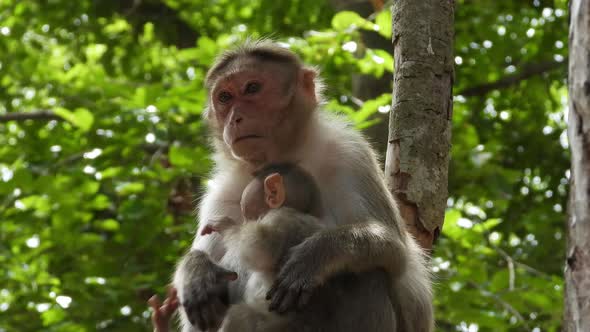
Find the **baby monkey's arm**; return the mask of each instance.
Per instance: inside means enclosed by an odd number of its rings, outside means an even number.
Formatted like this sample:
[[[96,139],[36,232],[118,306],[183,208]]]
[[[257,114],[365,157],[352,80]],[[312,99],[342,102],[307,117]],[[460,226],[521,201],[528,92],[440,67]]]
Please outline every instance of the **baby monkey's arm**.
[[[231,241],[240,253],[240,255],[245,264],[256,271],[265,272],[277,271],[283,264],[289,249],[302,242],[311,235],[315,233],[321,228],[320,223],[317,218],[300,212],[291,208],[285,207],[271,210],[257,222],[246,222],[239,228],[239,232],[224,237],[224,241]]]
[[[289,249],[297,245],[316,232],[321,228],[320,223],[317,218],[288,207],[271,209],[257,221],[249,221],[242,224],[228,217],[210,220],[202,230],[201,235],[211,234],[217,232],[222,236],[222,240],[228,250],[235,250],[248,267],[258,272],[276,272],[283,262]]]

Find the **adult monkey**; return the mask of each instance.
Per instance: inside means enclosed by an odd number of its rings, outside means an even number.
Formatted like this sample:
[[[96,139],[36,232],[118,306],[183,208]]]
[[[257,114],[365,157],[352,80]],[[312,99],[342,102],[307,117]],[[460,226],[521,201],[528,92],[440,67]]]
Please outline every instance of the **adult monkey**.
[[[200,204],[199,216],[200,226],[191,250],[179,263],[174,280],[183,308],[182,318],[184,331],[215,329],[219,326],[230,303],[239,303],[243,297],[245,277],[236,277],[249,275],[237,257],[227,254],[218,235],[199,236],[207,220],[228,216],[236,220],[242,220],[239,201],[243,190],[252,178],[252,172],[270,163],[296,162],[314,177],[320,188],[325,215],[322,219],[326,227],[292,249],[268,295],[271,310],[285,312],[303,306],[324,282],[330,283],[343,272],[356,272],[367,275],[387,271],[391,282],[386,286],[397,320],[395,331],[414,332],[431,332],[434,328],[431,288],[428,270],[421,250],[404,228],[396,205],[386,186],[374,151],[362,136],[339,118],[318,109],[321,99],[321,90],[316,71],[303,65],[295,54],[268,41],[251,41],[233,50],[223,53],[209,71],[205,81],[210,95],[205,117],[212,131],[215,168],[211,184]],[[301,320],[309,319],[302,313]]]

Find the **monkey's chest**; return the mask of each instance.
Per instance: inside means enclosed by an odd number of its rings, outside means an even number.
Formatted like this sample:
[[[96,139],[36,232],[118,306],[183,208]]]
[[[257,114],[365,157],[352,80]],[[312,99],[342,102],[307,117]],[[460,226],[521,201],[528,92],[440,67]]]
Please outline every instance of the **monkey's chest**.
[[[266,294],[272,285],[272,280],[268,276],[263,273],[258,272],[254,272],[250,275],[246,285],[245,296],[244,301],[249,304],[265,300]]]

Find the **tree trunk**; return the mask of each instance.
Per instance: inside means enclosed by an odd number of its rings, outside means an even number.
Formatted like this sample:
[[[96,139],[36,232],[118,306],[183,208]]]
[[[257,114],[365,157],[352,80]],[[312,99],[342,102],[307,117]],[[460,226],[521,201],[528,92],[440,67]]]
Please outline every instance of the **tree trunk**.
[[[585,332],[590,331],[590,0],[571,0],[570,5],[571,14],[569,41],[570,54],[569,59],[569,114],[568,135],[572,158],[569,206],[567,261],[565,276],[566,287],[565,296],[565,331]]]
[[[442,226],[448,193],[448,168],[451,131],[453,69],[454,0],[395,0],[393,7],[393,39],[395,66],[392,112],[390,116],[389,136],[385,169],[389,188],[397,199],[403,217],[409,230],[425,249],[430,249]]]

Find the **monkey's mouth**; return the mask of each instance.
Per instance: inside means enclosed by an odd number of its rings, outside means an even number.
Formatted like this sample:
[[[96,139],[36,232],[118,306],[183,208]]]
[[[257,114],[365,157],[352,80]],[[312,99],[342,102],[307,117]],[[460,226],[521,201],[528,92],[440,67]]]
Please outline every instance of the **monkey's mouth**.
[[[241,141],[251,139],[257,139],[262,138],[262,136],[256,135],[243,135],[245,136],[241,136],[235,139],[233,143],[235,144]]]

